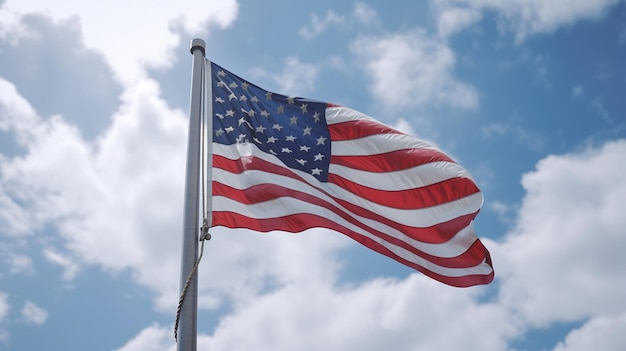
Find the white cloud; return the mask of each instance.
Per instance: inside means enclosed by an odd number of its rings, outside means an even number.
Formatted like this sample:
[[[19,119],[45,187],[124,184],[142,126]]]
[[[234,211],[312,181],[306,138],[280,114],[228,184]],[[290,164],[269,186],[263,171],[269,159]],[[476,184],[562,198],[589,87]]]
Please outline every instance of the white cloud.
[[[24,15],[35,14],[42,14],[50,17],[56,21],[61,21],[81,27],[86,46],[97,50],[105,56],[121,80],[127,82],[142,76],[146,67],[168,68],[172,63],[174,56],[172,50],[180,43],[179,32],[195,35],[206,35],[209,25],[223,28],[228,26],[237,18],[238,6],[236,0],[228,0],[216,2],[210,2],[195,0],[186,0],[175,2],[164,2],[155,7],[151,1],[125,1],[79,2],[68,0],[57,1],[52,5],[46,1],[31,1],[7,0],[0,9],[0,37],[17,39],[28,34],[20,23]],[[120,18],[119,13],[129,14]],[[137,21],[137,17],[141,17],[141,25]]]
[[[271,74],[262,69],[258,69],[253,73],[257,77],[270,77],[279,87],[274,91],[281,94],[296,96],[302,96],[313,89],[319,72],[318,65],[302,62],[296,57],[290,56],[285,59],[282,72]]]
[[[397,350],[458,350],[460,344],[469,349],[492,350],[501,350],[505,348],[505,339],[515,333],[512,323],[495,322],[505,320],[502,310],[491,304],[479,304],[474,301],[482,290],[453,289],[416,274],[402,280],[376,279],[354,287],[338,287],[310,279],[303,280],[251,300],[238,308],[234,313],[223,319],[210,338],[209,349],[312,350],[345,350],[349,349],[368,350],[392,349]],[[481,332],[486,325],[490,325],[490,333]],[[441,327],[444,323],[446,331],[441,333]],[[243,336],[241,330],[247,331]]]
[[[298,32],[303,38],[307,39],[311,39],[317,36],[326,30],[330,26],[335,25],[335,26],[344,24],[346,20],[345,17],[337,14],[333,10],[328,10],[325,16],[321,18],[316,14],[314,13],[310,15],[310,23],[307,25],[301,28]]]
[[[30,301],[26,301],[21,311],[21,315],[24,322],[28,324],[41,325],[45,323],[47,319],[48,315],[47,311],[34,303]]]
[[[50,262],[57,265],[61,266],[64,270],[62,277],[64,281],[70,281],[74,279],[78,273],[80,269],[77,263],[72,260],[66,256],[54,250],[50,249],[44,249],[43,252],[45,258]]]
[[[495,11],[499,18],[499,26],[501,30],[514,32],[518,40],[522,40],[531,35],[550,33],[563,26],[571,25],[580,20],[597,19],[606,14],[610,7],[621,0],[581,0],[563,1],[541,0],[512,0],[508,1],[492,0],[433,0],[433,4],[438,20],[438,25],[441,36],[452,34],[474,23],[480,19],[480,13]]]
[[[440,9],[440,12],[437,17],[437,31],[439,36],[446,38],[462,30],[479,21],[483,17],[480,10],[473,8],[450,7],[444,10]]]
[[[359,22],[364,25],[376,25],[378,21],[378,16],[377,12],[365,3],[361,2],[357,2],[353,10],[351,15]]]
[[[522,128],[519,123],[509,122],[499,122],[495,123],[482,126],[481,131],[485,138],[505,137],[511,140],[515,140],[524,145],[531,150],[542,150],[547,142],[542,137],[542,136]]]
[[[4,321],[7,315],[10,308],[9,304],[8,303],[8,294],[4,292],[0,291],[0,322]]]
[[[169,351],[173,351],[176,347],[173,340],[173,333],[171,329],[165,328],[155,324],[144,329],[131,340],[122,347],[115,351],[161,351],[165,350]]]
[[[108,269],[119,270],[129,268],[137,270],[137,280],[152,288],[162,285],[164,275],[169,276],[176,290],[179,262],[178,235],[180,228],[179,218],[182,213],[182,190],[185,156],[186,122],[182,112],[170,109],[159,97],[158,87],[153,81],[143,80],[128,88],[122,99],[123,103],[110,128],[94,142],[83,140],[75,128],[59,116],[41,120],[19,96],[4,94],[0,106],[13,113],[1,115],[2,120],[26,147],[26,154],[10,158],[3,158],[0,165],[3,194],[18,201],[27,226],[20,222],[8,222],[11,232],[17,232],[25,227],[32,232],[46,224],[54,225],[73,254],[68,255],[58,251],[46,250],[44,254],[48,260],[65,268],[64,279],[71,279],[79,268],[66,257],[74,256],[85,262],[99,264]]]
[[[310,14],[310,23],[300,28],[298,34],[305,39],[311,39],[318,36],[332,27],[339,28],[349,28],[357,26],[367,26],[369,27],[378,25],[378,13],[365,3],[357,2],[349,15],[341,15],[331,10],[327,11],[325,16],[321,17],[314,13]]]
[[[572,98],[575,99],[582,98],[582,97],[584,93],[584,88],[580,83],[572,88]]]
[[[411,31],[386,35],[378,37],[362,37],[352,43],[351,48],[364,67],[372,81],[370,89],[375,98],[382,104],[390,108],[421,107],[428,105],[446,105],[466,109],[475,109],[478,105],[478,95],[476,89],[471,85],[457,81],[451,73],[455,63],[455,56],[453,52],[443,41],[429,36],[423,30],[417,29]]]
[[[6,253],[5,257],[8,262],[9,268],[9,273],[14,274],[22,274],[31,275],[34,271],[34,265],[32,259],[28,256],[15,253]]]
[[[564,341],[559,342],[553,351],[577,351],[600,350],[618,350],[622,348],[626,345],[626,335],[623,330],[626,330],[626,313],[620,315],[608,317],[600,317],[591,319],[580,328],[573,331],[568,334]]]
[[[580,153],[548,157],[539,162],[535,171],[524,175],[522,184],[527,193],[523,200],[518,216],[517,226],[495,253],[496,271],[502,279],[501,298],[504,304],[528,320],[530,326],[544,326],[557,321],[577,321],[596,316],[625,312],[623,302],[626,286],[622,267],[626,267],[626,258],[622,253],[626,240],[622,230],[626,225],[623,209],[626,203],[626,140],[618,140]]]
[[[4,292],[0,291],[0,344],[8,344],[9,339],[9,335],[8,331],[4,329],[2,325],[5,321],[9,311],[10,307],[8,301],[8,294]]]

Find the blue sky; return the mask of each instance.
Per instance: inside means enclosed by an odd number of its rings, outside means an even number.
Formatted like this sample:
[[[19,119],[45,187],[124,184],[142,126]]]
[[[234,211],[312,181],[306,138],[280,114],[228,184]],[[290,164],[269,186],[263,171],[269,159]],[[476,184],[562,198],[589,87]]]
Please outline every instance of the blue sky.
[[[191,68],[190,39],[205,39],[208,59],[269,90],[331,102],[357,109],[401,130],[435,143],[470,171],[485,194],[485,203],[476,221],[476,230],[492,255],[497,278],[491,285],[458,290],[431,280],[336,233],[314,229],[298,235],[215,229],[200,268],[199,349],[208,350],[616,350],[626,344],[625,218],[626,197],[626,2],[615,0],[550,1],[546,0],[329,1],[182,1],[156,6],[147,1],[84,2],[0,0],[0,350],[174,350],[173,328],[179,285],[184,171]]]

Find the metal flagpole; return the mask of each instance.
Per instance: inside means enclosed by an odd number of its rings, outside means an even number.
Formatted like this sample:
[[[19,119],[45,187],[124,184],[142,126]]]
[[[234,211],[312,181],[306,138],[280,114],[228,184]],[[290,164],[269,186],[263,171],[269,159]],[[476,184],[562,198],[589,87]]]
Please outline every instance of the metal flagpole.
[[[200,230],[199,220],[200,172],[201,124],[203,81],[203,71],[205,56],[205,42],[200,39],[192,39],[190,50],[193,56],[193,61],[190,106],[190,113],[185,190],[183,236],[183,241],[181,267],[181,294],[188,278],[193,269],[198,257],[199,236]],[[180,319],[178,327],[178,334],[177,351],[197,351],[197,275],[193,274],[185,295],[180,312]]]

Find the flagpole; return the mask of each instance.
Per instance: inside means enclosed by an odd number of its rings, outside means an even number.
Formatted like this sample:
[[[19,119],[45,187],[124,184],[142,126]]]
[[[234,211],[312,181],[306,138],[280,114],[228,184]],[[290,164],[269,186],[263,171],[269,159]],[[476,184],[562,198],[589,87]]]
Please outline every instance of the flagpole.
[[[181,265],[180,292],[182,293],[188,277],[192,271],[198,257],[200,225],[199,223],[200,169],[201,122],[203,83],[203,69],[205,57],[205,42],[200,39],[192,39],[190,50],[193,56],[190,108],[186,175],[184,208],[183,241]],[[177,346],[177,351],[197,351],[197,275],[193,274],[185,295],[180,312]]]

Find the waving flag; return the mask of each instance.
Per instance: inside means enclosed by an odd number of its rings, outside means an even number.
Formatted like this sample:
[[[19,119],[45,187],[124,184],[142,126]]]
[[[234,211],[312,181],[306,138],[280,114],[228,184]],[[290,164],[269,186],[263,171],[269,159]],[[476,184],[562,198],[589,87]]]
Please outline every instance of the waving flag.
[[[473,229],[473,222],[483,203],[482,194],[468,172],[436,147],[386,126],[363,114],[345,107],[307,99],[282,95],[267,91],[240,78],[215,64],[210,62],[213,126],[213,202],[212,225],[233,228],[246,228],[261,232],[276,231],[298,232],[317,227],[328,228],[348,236],[369,248],[417,270],[432,278],[449,285],[463,287],[490,283],[494,276],[489,252],[478,239]]]

